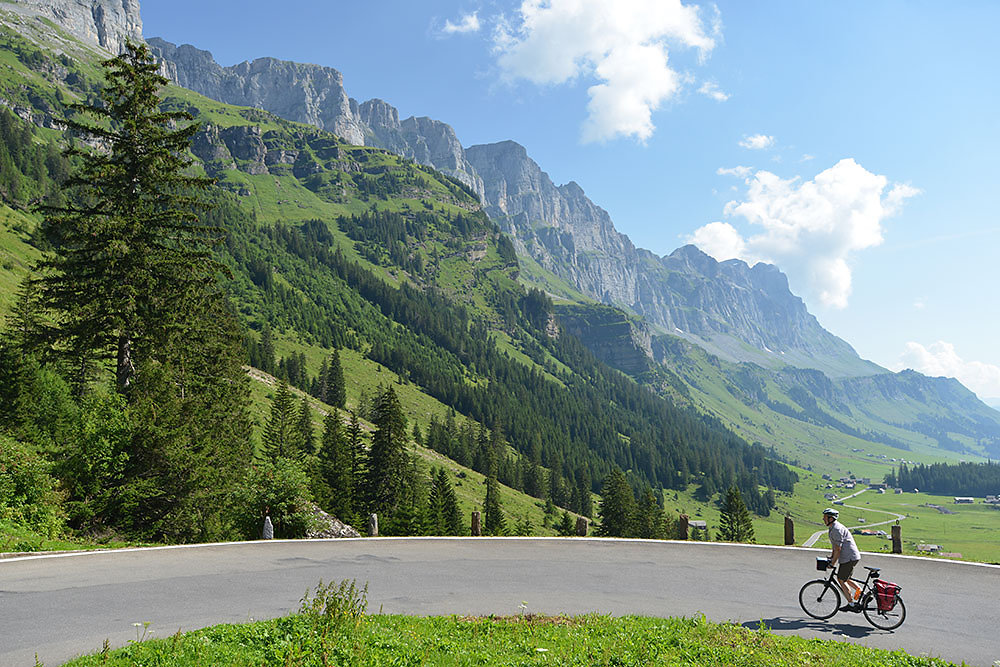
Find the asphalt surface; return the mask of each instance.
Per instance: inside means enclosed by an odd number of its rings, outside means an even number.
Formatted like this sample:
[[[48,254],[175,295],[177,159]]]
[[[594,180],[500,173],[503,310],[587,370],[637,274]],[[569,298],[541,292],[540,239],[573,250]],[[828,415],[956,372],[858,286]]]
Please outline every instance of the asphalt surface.
[[[1000,567],[899,556],[864,554],[862,564],[883,568],[884,577],[901,585],[907,611],[907,621],[894,632],[877,631],[860,614],[840,613],[828,621],[812,621],[798,607],[797,592],[805,581],[819,577],[814,559],[827,550],[682,542],[549,538],[380,538],[303,541],[277,541],[120,551],[0,560],[0,667],[31,667],[37,659],[51,667],[80,654],[98,652],[107,638],[114,648],[137,638],[135,623],[145,623],[156,638],[215,624],[276,617],[296,610],[303,594],[319,582],[352,579],[368,584],[369,613],[428,615],[511,615],[520,613],[691,616],[703,614],[711,620],[736,622],[755,628],[761,621],[778,634],[797,634],[934,656],[984,667],[1000,659]]]

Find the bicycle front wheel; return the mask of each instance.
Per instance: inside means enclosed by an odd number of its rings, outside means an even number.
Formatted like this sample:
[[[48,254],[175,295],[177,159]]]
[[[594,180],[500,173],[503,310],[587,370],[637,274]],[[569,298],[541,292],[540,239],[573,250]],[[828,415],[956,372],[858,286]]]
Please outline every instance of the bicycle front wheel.
[[[890,611],[879,611],[875,596],[868,594],[862,602],[862,610],[865,617],[874,627],[884,630],[892,630],[900,626],[905,619],[906,614],[906,610],[901,596],[897,596],[896,604]]]
[[[800,590],[799,597],[800,605],[807,615],[816,619],[825,620],[836,614],[840,606],[841,598],[839,591],[827,580],[819,579],[805,583]]]

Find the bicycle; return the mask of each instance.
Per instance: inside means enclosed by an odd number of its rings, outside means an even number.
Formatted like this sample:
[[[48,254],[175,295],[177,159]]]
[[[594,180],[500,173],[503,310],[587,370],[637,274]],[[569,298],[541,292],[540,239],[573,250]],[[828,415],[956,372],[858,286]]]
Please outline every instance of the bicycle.
[[[860,611],[871,625],[881,630],[893,630],[902,624],[906,616],[906,609],[902,599],[897,592],[895,605],[890,610],[880,610],[874,588],[874,582],[879,579],[880,568],[865,567],[869,576],[863,581],[852,577],[852,581],[863,585],[858,601]],[[834,566],[828,578],[809,581],[802,586],[799,593],[799,604],[808,616],[821,620],[829,619],[841,609],[841,592],[838,585],[834,580],[836,570]]]

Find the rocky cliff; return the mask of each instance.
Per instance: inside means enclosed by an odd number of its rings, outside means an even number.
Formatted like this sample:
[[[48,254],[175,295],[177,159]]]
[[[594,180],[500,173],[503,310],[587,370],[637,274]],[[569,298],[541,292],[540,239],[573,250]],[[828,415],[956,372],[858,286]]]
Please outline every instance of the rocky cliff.
[[[156,37],[147,40],[156,56],[163,61],[165,74],[179,85],[216,100],[231,104],[260,108],[286,119],[309,124],[334,133],[354,145],[368,145],[387,149],[456,178],[481,196],[483,184],[465,158],[463,149],[452,128],[444,123],[427,118],[410,118],[400,121],[396,109],[383,101],[375,99],[360,104],[347,96],[340,72],[332,68],[268,58],[262,58],[228,67],[219,66],[210,52],[187,45],[178,46]]]
[[[469,147],[465,153],[485,184],[484,206],[489,216],[514,238],[517,249],[588,296],[640,315],[664,332],[683,337],[730,361],[753,361],[770,366],[788,364],[824,370],[835,376],[867,375],[885,370],[861,360],[847,343],[824,330],[788,288],[787,279],[775,266],[759,264],[751,268],[739,260],[719,263],[693,246],[687,246],[664,258],[634,247],[629,238],[616,230],[607,212],[592,203],[576,182],[557,187],[518,143],[510,141]]]
[[[13,12],[28,20],[48,19],[85,43],[100,47],[116,55],[121,52],[127,39],[137,42],[142,42],[142,26],[138,0],[8,0],[0,4],[0,9]]]

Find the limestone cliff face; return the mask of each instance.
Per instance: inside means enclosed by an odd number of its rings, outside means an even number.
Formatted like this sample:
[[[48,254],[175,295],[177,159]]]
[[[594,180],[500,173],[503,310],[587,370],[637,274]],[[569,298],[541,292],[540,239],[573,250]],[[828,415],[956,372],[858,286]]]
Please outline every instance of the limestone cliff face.
[[[310,124],[332,132],[355,144],[364,145],[365,129],[343,87],[342,75],[335,69],[316,65],[295,63],[271,58],[262,58],[225,68],[216,63],[210,52],[188,45],[176,46],[157,37],[147,40],[157,57],[167,62],[166,74],[180,85],[211,98],[231,104],[261,108],[287,119]]]
[[[122,51],[128,38],[137,43],[142,41],[142,25],[138,0],[15,0],[0,3],[0,9],[14,12],[30,19],[47,18],[86,43],[100,47],[116,55]]]
[[[452,127],[442,122],[425,117],[410,117],[400,122],[397,109],[382,100],[372,99],[359,105],[359,116],[372,133],[367,143],[412,159],[419,163],[433,167],[439,171],[455,178],[469,187],[482,199],[484,194],[484,182],[466,158],[465,152]]]
[[[720,263],[690,245],[661,258],[648,251],[635,248],[627,237],[616,230],[607,212],[592,203],[576,183],[556,186],[519,144],[510,141],[467,148],[466,154],[486,185],[484,204],[487,212],[514,240],[518,253],[529,256],[586,295],[638,314],[665,332],[686,338],[729,361],[751,361],[771,366],[786,364],[823,370],[834,376],[870,375],[885,370],[862,360],[847,343],[824,330],[789,289],[786,277],[774,266],[759,264],[751,268],[739,260]]]
[[[511,140],[495,144],[472,146],[466,150],[466,156],[483,179],[485,186],[484,207],[491,218],[515,240],[515,246],[520,254],[530,256],[544,267],[571,281],[581,291],[606,303],[632,306],[637,288],[635,267],[638,261],[638,253],[629,239],[615,229],[608,213],[591,202],[575,182],[557,187],[520,145]]]
[[[165,74],[179,85],[224,103],[261,108],[284,118],[313,125],[334,133],[354,145],[368,145],[384,148],[456,178],[481,196],[483,191],[482,181],[465,158],[464,151],[453,129],[445,123],[427,118],[410,118],[400,121],[396,109],[382,100],[375,99],[359,104],[347,96],[340,72],[332,68],[266,58],[224,67],[215,62],[211,53],[188,45],[177,46],[159,38],[152,38],[147,41],[163,62]]]

